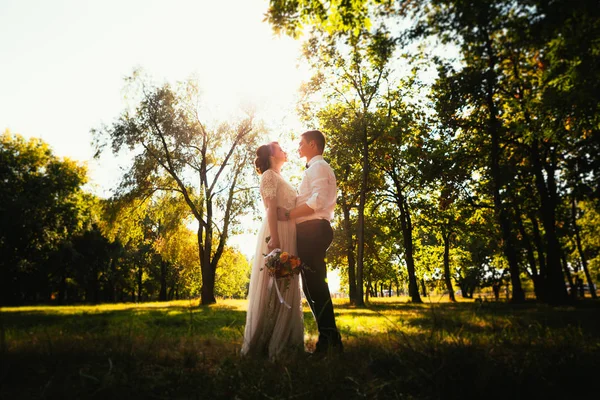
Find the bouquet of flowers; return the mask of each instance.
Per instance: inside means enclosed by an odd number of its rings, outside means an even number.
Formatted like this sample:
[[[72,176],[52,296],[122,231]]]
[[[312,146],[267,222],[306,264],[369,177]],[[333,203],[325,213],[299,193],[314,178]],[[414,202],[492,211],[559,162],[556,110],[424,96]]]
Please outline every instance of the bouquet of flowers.
[[[275,249],[265,256],[265,266],[260,269],[266,268],[269,275],[275,279],[285,279],[285,290],[289,287],[290,282],[293,275],[299,275],[306,267],[306,265],[302,263],[299,257],[288,253],[279,249]],[[269,238],[267,238],[268,243]]]

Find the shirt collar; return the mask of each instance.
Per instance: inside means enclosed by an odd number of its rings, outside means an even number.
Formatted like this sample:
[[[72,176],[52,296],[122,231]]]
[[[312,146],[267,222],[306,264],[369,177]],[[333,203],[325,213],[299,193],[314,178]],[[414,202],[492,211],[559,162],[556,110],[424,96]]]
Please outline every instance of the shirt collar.
[[[325,160],[324,159],[322,155],[316,155],[307,163],[307,167],[313,166],[312,165],[316,162],[321,160]]]

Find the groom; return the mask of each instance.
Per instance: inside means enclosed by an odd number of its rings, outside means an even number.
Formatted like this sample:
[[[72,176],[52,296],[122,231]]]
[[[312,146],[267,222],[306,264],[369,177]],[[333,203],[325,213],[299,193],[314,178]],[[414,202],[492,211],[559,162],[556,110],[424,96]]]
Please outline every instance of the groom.
[[[303,288],[307,299],[312,299],[313,303],[309,302],[313,314],[316,320],[319,333],[319,338],[315,348],[315,353],[342,352],[343,348],[340,335],[336,326],[334,312],[326,276],[326,267],[325,260],[326,252],[333,239],[333,233],[330,222],[333,217],[337,194],[336,179],[332,169],[322,156],[325,145],[325,137],[319,130],[313,130],[302,133],[298,150],[300,158],[306,158],[307,166],[300,186],[295,208],[291,210],[278,209],[278,220],[295,220],[297,229],[297,249],[299,258],[309,267],[304,275]]]

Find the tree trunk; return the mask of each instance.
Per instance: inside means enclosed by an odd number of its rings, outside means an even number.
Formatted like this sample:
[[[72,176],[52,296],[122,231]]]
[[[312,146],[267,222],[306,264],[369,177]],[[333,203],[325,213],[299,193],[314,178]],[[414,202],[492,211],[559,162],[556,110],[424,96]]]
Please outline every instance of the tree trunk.
[[[554,173],[554,169],[551,165],[545,175],[542,164],[539,152],[539,143],[537,139],[533,139],[530,155],[535,178],[535,182],[540,201],[542,221],[545,233],[547,255],[546,276],[546,287],[547,301],[552,304],[564,304],[567,300],[567,295],[563,273],[560,258],[561,247],[556,234],[556,221],[555,217],[556,199],[556,190]]]
[[[533,227],[533,232],[534,236],[533,236],[536,247],[540,269],[539,274],[541,276],[545,276],[546,270],[545,252],[540,232],[537,217],[533,213],[529,213],[528,215]]]
[[[466,284],[461,286],[462,297],[468,299],[472,299],[472,293],[468,285],[467,286]]]
[[[58,305],[64,305],[67,299],[67,265],[73,265],[73,254],[72,249],[66,246],[63,246],[60,251],[60,257],[58,260],[59,265],[58,266],[59,281],[58,288],[58,296],[57,301]]]
[[[581,264],[587,280],[590,293],[593,299],[597,299],[597,296],[593,281],[590,273],[588,267],[587,259],[582,245],[579,228],[577,224],[577,206],[575,197],[573,195],[572,200],[572,221],[574,229],[577,248],[580,256]]]
[[[532,213],[528,213],[528,216],[532,224],[533,230],[533,237],[534,243],[536,247],[537,257],[539,264],[539,273],[536,279],[538,282],[534,284],[537,289],[539,293],[539,297],[542,301],[546,302],[546,279],[545,281],[546,271],[545,252],[539,228],[537,217]],[[538,293],[536,293],[537,298]]]
[[[444,278],[447,290],[448,290],[449,300],[452,302],[456,302],[455,294],[452,285],[450,273],[449,261],[450,239],[451,231],[446,232],[442,232],[443,236],[444,244],[444,254],[443,258],[444,266]]]
[[[565,252],[561,250],[561,264],[564,272],[567,278],[567,281],[571,290],[570,294],[571,298],[575,299],[577,296],[577,291],[575,285],[575,281],[574,281],[569,269],[566,257],[564,253]]]
[[[93,304],[97,304],[99,299],[99,281],[98,277],[99,273],[99,269],[97,260],[92,263],[92,265],[93,265],[91,273],[91,277],[92,277],[90,285],[91,299],[91,300]]]
[[[142,292],[143,288],[142,283],[143,272],[142,268],[142,264],[140,263],[138,267],[137,276],[137,300],[138,302],[142,302]]]
[[[346,234],[346,254],[348,265],[349,294],[350,304],[356,305],[358,301],[356,275],[356,263],[354,249],[353,237],[350,220],[350,207],[345,202],[345,196],[343,193],[342,198],[342,205],[344,220],[344,230]]]
[[[396,183],[397,189],[397,204],[399,208],[402,233],[403,238],[405,261],[407,265],[407,269],[409,280],[409,296],[411,297],[411,301],[415,303],[422,303],[418,288],[415,270],[413,252],[412,227],[412,223],[409,210],[408,205],[404,197],[400,191],[399,182]]]
[[[163,260],[161,260],[160,265],[160,284],[159,301],[167,301],[167,262]]]
[[[364,256],[364,249],[365,245],[364,234],[364,212],[366,201],[366,195],[368,182],[369,164],[369,152],[366,128],[365,128],[363,140],[362,157],[362,165],[361,184],[360,189],[358,210],[357,231],[357,272],[356,276],[358,293],[357,291],[357,301],[356,305],[361,307],[365,305],[364,303],[362,290],[363,286]]]
[[[500,280],[498,280],[493,283],[492,288],[494,296],[495,301],[499,301],[500,297],[500,294],[501,284]]]
[[[517,254],[514,242],[514,238],[511,225],[510,220],[505,209],[501,210],[501,221],[504,241],[505,245],[504,251],[505,255],[509,261],[510,278],[512,286],[512,302],[521,303],[525,301],[525,297],[520,280],[520,271]]]
[[[61,271],[61,274],[58,291],[58,305],[64,305],[66,302],[66,287],[67,289],[66,280],[66,275],[65,273]]]
[[[529,236],[526,231],[522,220],[520,211],[517,207],[515,210],[515,218],[519,232],[522,238],[523,247],[525,248],[526,252],[526,257],[530,266],[532,276],[537,276],[538,274],[537,264],[536,264],[534,251]]]
[[[539,273],[537,266],[533,247],[531,243],[530,238],[526,231],[521,217],[521,213],[518,207],[516,207],[515,212],[515,217],[520,234],[522,238],[522,242],[524,247],[526,251],[526,255],[531,271],[530,277],[531,277],[534,287],[534,291],[537,301],[544,301],[543,293],[543,280]]]
[[[488,54],[488,68],[486,80],[487,91],[486,92],[486,100],[489,113],[488,124],[488,128],[491,139],[491,163],[490,168],[492,180],[494,205],[495,214],[501,229],[503,240],[503,250],[509,264],[509,269],[511,273],[511,281],[513,288],[513,302],[523,302],[525,298],[520,281],[518,261],[513,240],[510,220],[503,203],[501,196],[501,192],[504,188],[504,177],[501,170],[500,163],[500,123],[497,117],[497,109],[494,100],[494,93],[497,81],[495,72],[496,62],[496,58],[489,33],[486,42],[486,47]]]
[[[210,259],[211,243],[211,239],[208,232],[212,233],[210,229],[206,229],[204,240],[202,239],[203,229],[199,227],[198,232],[198,241],[200,245],[201,274],[202,276],[201,299],[200,304],[203,305],[215,304],[216,300],[214,294],[214,287],[215,277],[211,265]]]
[[[117,265],[116,267],[118,256],[114,255],[110,261],[110,274],[107,285],[108,297],[108,302],[116,302],[116,286],[115,281],[117,274]]]

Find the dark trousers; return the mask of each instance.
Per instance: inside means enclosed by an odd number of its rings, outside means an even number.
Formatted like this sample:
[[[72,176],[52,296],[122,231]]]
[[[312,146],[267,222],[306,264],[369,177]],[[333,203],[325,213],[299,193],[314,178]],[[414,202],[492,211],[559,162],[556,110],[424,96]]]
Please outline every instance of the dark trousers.
[[[319,340],[317,344],[317,350],[325,350],[331,346],[341,345],[341,339],[336,326],[334,312],[326,276],[326,267],[325,260],[326,252],[333,239],[333,232],[329,221],[320,219],[321,220],[310,220],[297,225],[297,251],[301,261],[307,265],[308,269],[304,274],[303,289],[316,321],[319,332]]]

